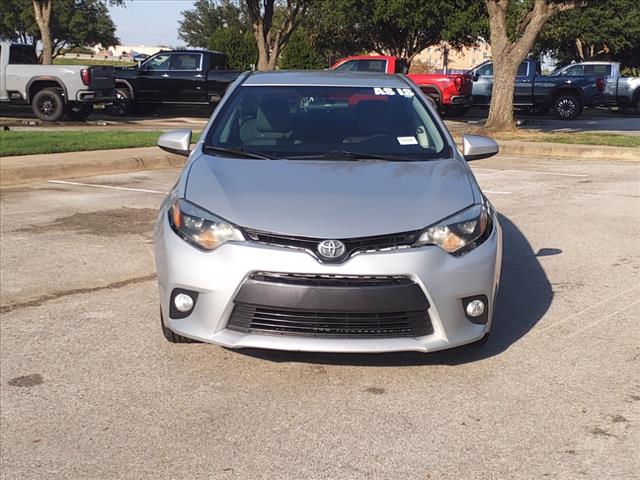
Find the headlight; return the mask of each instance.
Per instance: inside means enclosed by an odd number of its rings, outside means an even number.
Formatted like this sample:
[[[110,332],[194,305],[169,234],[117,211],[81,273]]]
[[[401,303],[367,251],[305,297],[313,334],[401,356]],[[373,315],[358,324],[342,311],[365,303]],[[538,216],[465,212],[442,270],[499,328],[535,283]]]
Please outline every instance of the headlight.
[[[427,245],[437,245],[450,254],[461,254],[479,245],[486,235],[491,233],[492,214],[488,205],[484,204],[476,204],[424,230],[416,242],[416,246]]]
[[[237,227],[184,199],[177,199],[171,206],[169,210],[169,222],[174,231],[187,242],[203,250],[213,250],[226,242],[235,241],[245,241],[244,236]]]

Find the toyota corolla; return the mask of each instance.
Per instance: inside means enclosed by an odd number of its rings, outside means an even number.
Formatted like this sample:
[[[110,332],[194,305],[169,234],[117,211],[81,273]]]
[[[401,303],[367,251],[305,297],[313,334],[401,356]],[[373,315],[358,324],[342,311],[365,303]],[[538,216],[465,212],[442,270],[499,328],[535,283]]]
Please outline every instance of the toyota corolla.
[[[326,72],[278,72],[242,74],[230,87],[192,150],[190,130],[168,132],[159,139],[160,148],[189,157],[178,181],[161,206],[155,234],[155,246],[162,330],[170,342],[210,342],[230,348],[259,348],[321,352],[346,352],[435,351],[484,340],[490,331],[500,275],[502,240],[497,214],[480,189],[467,162],[497,154],[498,144],[485,137],[466,135],[460,151],[429,100],[406,76]]]

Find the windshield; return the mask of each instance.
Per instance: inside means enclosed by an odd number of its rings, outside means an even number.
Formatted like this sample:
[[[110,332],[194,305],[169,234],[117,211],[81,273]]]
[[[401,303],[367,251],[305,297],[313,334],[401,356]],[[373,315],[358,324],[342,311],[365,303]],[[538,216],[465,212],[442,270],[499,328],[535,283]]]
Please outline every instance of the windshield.
[[[215,120],[204,146],[223,154],[223,150],[243,151],[274,158],[311,158],[330,157],[332,152],[339,152],[344,159],[365,158],[368,153],[373,158],[389,157],[398,160],[426,160],[451,156],[443,136],[426,107],[410,88],[369,87],[289,86],[240,86]]]

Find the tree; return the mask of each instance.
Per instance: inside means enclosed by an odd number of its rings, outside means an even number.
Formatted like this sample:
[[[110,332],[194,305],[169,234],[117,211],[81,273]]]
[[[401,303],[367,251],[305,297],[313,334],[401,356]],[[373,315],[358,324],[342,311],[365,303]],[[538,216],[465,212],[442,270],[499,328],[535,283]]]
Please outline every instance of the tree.
[[[552,18],[543,29],[537,43],[536,51],[549,54],[563,64],[573,61],[604,60],[623,60],[628,63],[636,58],[636,65],[627,66],[640,66],[640,55],[626,53],[636,51],[640,45],[640,3],[636,0],[608,0],[610,1],[593,3],[583,7],[565,11]]]
[[[292,34],[286,46],[282,51],[280,67],[284,69],[320,69],[326,67],[327,63],[325,58],[316,46],[308,31],[303,29],[299,29]]]
[[[305,16],[310,0],[279,0],[276,6],[276,0],[245,0],[248,16],[251,22],[258,49],[258,70],[275,70],[281,50],[285,47],[291,35],[300,24]]]
[[[51,5],[56,6],[50,13],[47,31],[49,35],[49,51],[43,50],[41,56],[43,63],[49,61],[44,57],[51,54],[51,60],[60,54],[62,50],[90,45],[101,44],[105,46],[117,44],[118,40],[115,35],[116,28],[108,14],[106,3],[99,0],[56,0]],[[5,0],[7,6],[3,8],[3,15],[0,19],[0,37],[34,45],[41,41],[41,31],[36,20],[36,14],[31,0]]]
[[[215,30],[210,39],[208,47],[213,50],[222,51],[228,55],[230,68],[238,70],[248,70],[252,68],[256,65],[258,54],[256,43],[254,37],[250,31],[243,31],[237,26],[231,26]]]
[[[513,98],[515,86],[515,80],[519,66],[531,50],[541,29],[549,19],[559,12],[575,7],[575,2],[555,3],[548,0],[534,0],[532,4],[518,1],[514,2],[507,0],[485,0],[486,7],[489,17],[491,47],[493,59],[493,91],[488,119],[485,124],[485,128],[491,130],[515,130],[515,126],[513,110]],[[510,19],[514,27],[508,28]]]
[[[33,6],[35,14],[35,19],[40,31],[40,38],[42,42],[42,64],[52,64],[53,52],[50,29],[50,25],[52,6],[52,0],[33,0]]]
[[[251,30],[251,26],[246,13],[246,9],[243,3],[239,3],[238,0],[224,0],[220,1],[212,0],[197,0],[193,9],[182,12],[183,19],[179,23],[178,36],[190,46],[195,47],[207,47],[213,34],[218,30],[222,28],[234,28],[243,32]]]

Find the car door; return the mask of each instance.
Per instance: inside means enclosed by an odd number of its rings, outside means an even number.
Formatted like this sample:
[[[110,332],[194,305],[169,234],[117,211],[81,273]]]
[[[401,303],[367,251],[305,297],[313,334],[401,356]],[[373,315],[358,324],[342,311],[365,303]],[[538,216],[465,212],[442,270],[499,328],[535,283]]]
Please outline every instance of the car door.
[[[493,63],[489,62],[480,66],[475,70],[473,78],[472,97],[473,103],[477,105],[490,105],[493,85]]]
[[[167,96],[167,92],[168,86],[166,82],[169,76],[170,65],[171,61],[171,53],[167,52],[162,52],[151,57],[140,66],[134,87],[136,100],[146,102],[157,103],[163,101]]]
[[[514,105],[531,105],[533,101],[533,79],[536,72],[531,72],[532,63],[526,61],[521,63],[518,70],[515,82],[514,97]]]
[[[181,52],[172,54],[168,82],[168,101],[182,103],[206,103],[206,73],[203,69],[203,54],[195,52]]]

